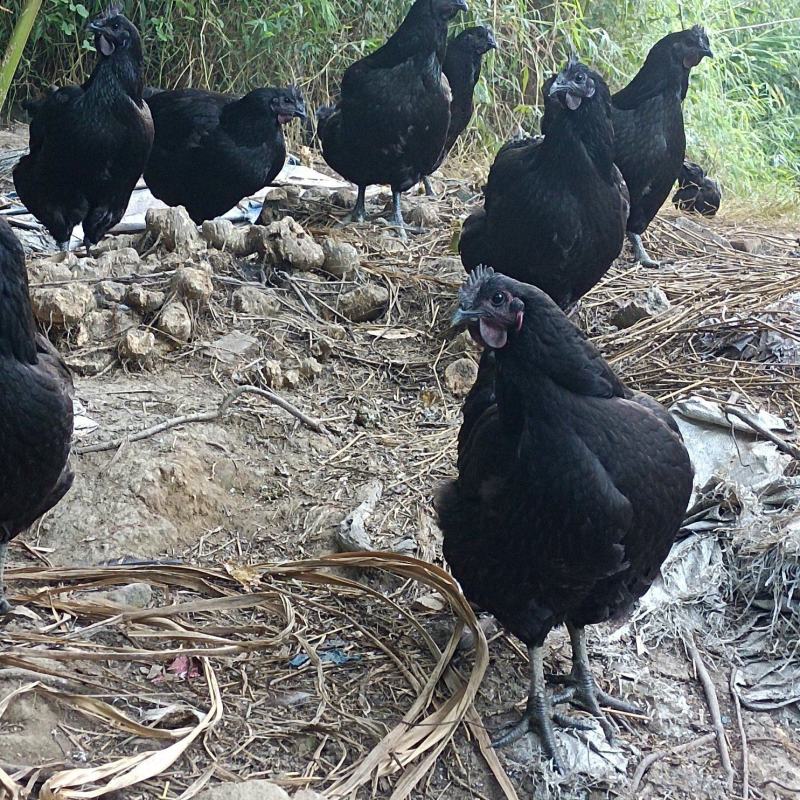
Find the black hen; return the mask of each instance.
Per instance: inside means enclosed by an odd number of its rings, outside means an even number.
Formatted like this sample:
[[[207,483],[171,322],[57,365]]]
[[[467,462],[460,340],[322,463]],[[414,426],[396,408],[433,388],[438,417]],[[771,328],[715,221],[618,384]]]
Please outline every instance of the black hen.
[[[643,246],[641,236],[667,198],[680,172],[685,153],[685,139],[682,103],[687,94],[690,70],[704,58],[712,56],[707,35],[700,26],[667,35],[652,47],[642,67],[630,83],[612,97],[615,144],[615,161],[628,185],[631,205],[627,228],[636,260],[647,266],[658,266],[658,262],[650,258]]]
[[[491,30],[483,25],[466,29],[448,42],[443,65],[443,72],[449,83],[452,95],[450,106],[450,121],[445,146],[436,168],[441,164],[467,126],[473,114],[473,93],[480,76],[483,55],[498,46]],[[427,196],[434,196],[428,177],[424,176],[423,182]]]
[[[73,428],[72,383],[70,375],[57,352],[47,340],[36,332],[29,299],[27,275],[22,247],[5,221],[0,218],[0,451],[4,454],[5,466],[0,473],[0,615],[10,610],[3,591],[3,571],[8,543],[58,503],[71,486],[74,475],[67,464]]]
[[[485,193],[484,208],[475,212],[465,221],[459,246],[462,261],[467,271],[485,263],[515,278],[539,286],[564,309],[574,303],[601,279],[623,247],[627,208],[626,189],[613,160],[613,136],[609,90],[600,75],[572,58],[564,70],[546,83],[545,114],[541,124],[545,139],[528,139],[507,144],[500,150],[490,171]]]
[[[66,250],[73,228],[79,224],[83,225],[85,247],[96,244],[123,216],[132,192],[142,172],[152,145],[153,129],[149,110],[143,100],[142,51],[138,32],[133,24],[114,7],[89,23],[98,53],[98,61],[89,79],[81,86],[69,86],[48,93],[41,102],[30,103],[33,115],[30,127],[30,152],[20,160],[13,172],[15,187],[23,203],[45,225],[60,247]]]
[[[721,202],[721,192],[718,183],[707,176],[699,165],[690,161],[684,161],[678,179],[678,189],[672,197],[672,203],[677,209],[687,212],[693,212],[712,218],[718,212]]]
[[[143,176],[153,195],[169,205],[183,205],[196,223],[222,215],[232,208],[243,198],[253,194],[271,183],[285,165],[286,151],[282,126],[295,117],[305,118],[305,104],[298,88],[258,88],[240,98],[194,89],[151,92],[148,100],[155,127],[155,141]]]
[[[665,410],[652,399],[629,394],[597,351],[543,292],[480,267],[466,280],[455,321],[468,321],[471,333],[496,355],[494,394],[479,381],[467,402],[458,444],[458,479],[444,487],[437,500],[445,557],[469,600],[490,612],[528,646],[533,679],[524,720],[496,743],[505,744],[532,729],[539,731],[547,755],[559,763],[553,733],[550,702],[545,690],[542,649],[549,630],[567,622],[573,643],[572,700],[583,705],[610,731],[597,703],[631,709],[598,690],[590,673],[584,642],[584,625],[599,623],[625,613],[653,582],[680,526],[691,492],[693,474],[688,455]]]
[[[443,153],[450,121],[450,89],[442,71],[449,20],[466,8],[466,0],[416,0],[399,28],[380,49],[349,66],[343,77],[337,106],[318,110],[318,133],[326,163],[358,187],[358,197],[351,219],[363,222],[366,186],[377,184],[389,184],[393,194],[393,219],[404,237],[400,195],[433,171]]]

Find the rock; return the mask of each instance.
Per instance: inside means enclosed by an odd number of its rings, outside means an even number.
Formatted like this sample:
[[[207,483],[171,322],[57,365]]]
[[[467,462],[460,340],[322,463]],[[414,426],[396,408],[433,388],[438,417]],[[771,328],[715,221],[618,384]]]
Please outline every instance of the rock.
[[[270,317],[275,315],[281,310],[281,305],[274,292],[263,290],[253,286],[241,286],[234,291],[232,297],[232,304],[235,311],[243,314],[260,317]]]
[[[267,359],[261,367],[261,374],[267,387],[275,389],[280,389],[283,385],[283,375],[282,368],[279,362],[275,360]]]
[[[440,224],[440,216],[434,204],[430,202],[420,202],[415,205],[409,210],[405,216],[405,221],[421,228],[432,228]]]
[[[322,333],[332,339],[338,341],[344,341],[347,337],[347,329],[343,326],[337,323],[330,323],[322,329]]]
[[[105,277],[119,277],[124,276],[136,271],[139,265],[140,259],[138,251],[132,248],[126,248],[119,250],[115,250],[106,252],[96,259],[96,269],[99,275]]]
[[[609,322],[621,329],[627,328],[644,319],[655,317],[669,310],[671,305],[664,292],[659,287],[655,286],[650,288],[645,292],[637,293],[632,299],[618,304],[617,310],[613,311],[609,318]]]
[[[292,797],[292,800],[325,800],[324,795],[310,789],[306,788],[298,790]]]
[[[123,302],[128,288],[126,285],[117,282],[105,280],[97,284],[95,288],[95,294],[99,303],[112,304],[117,304]]]
[[[730,246],[737,251],[744,252],[751,254],[758,254],[762,252],[763,248],[763,243],[761,240],[754,237],[744,237],[746,238],[734,239],[729,240]]]
[[[137,326],[140,322],[133,311],[125,306],[117,305],[115,309],[94,310],[89,312],[80,323],[87,341],[104,342],[115,339],[128,330]]]
[[[120,359],[124,362],[130,362],[145,366],[150,364],[154,360],[156,352],[156,342],[154,334],[148,329],[139,328],[126,331],[119,342],[118,351]]]
[[[261,254],[271,263],[303,271],[322,268],[325,256],[321,246],[291,217],[284,217],[280,222],[275,222],[266,227],[257,225],[251,226],[248,238],[254,252]]]
[[[191,338],[192,330],[192,321],[189,313],[185,305],[179,301],[171,301],[163,307],[158,319],[158,328],[163,332],[173,339],[182,342],[186,342]]]
[[[218,250],[228,251],[238,256],[244,256],[252,252],[249,248],[248,239],[249,228],[236,227],[231,221],[223,218],[219,218],[212,220],[207,220],[202,223],[202,236],[208,246]]]
[[[120,606],[138,608],[147,608],[150,604],[152,600],[152,588],[149,583],[137,582],[123,586],[111,591],[91,593],[94,598],[103,597],[110,602]]]
[[[63,327],[70,327],[81,321],[89,311],[95,307],[95,298],[94,293],[90,287],[81,283],[75,283],[70,285],[33,289],[30,294],[33,312],[36,319],[46,324],[51,324]]]
[[[92,250],[96,256],[109,252],[132,248],[138,251],[141,244],[142,233],[132,233],[134,234],[106,235],[100,242],[93,246]]]
[[[210,273],[204,270],[192,267],[180,267],[174,274],[171,283],[173,289],[178,296],[185,300],[203,305],[207,304],[213,293],[213,284]]]
[[[330,202],[333,206],[341,208],[350,209],[354,207],[356,201],[357,195],[355,191],[348,189],[336,189],[330,196]]]
[[[264,199],[262,209],[256,222],[259,225],[265,226],[279,220],[285,216],[290,205],[290,201],[288,187],[281,187],[270,190]]]
[[[354,322],[374,321],[385,313],[389,299],[389,292],[385,287],[369,284],[357,288],[340,296],[338,303],[338,310],[345,317]]]
[[[444,375],[446,385],[453,395],[457,397],[462,397],[466,396],[477,378],[478,368],[474,361],[468,358],[460,358],[447,366]]]
[[[125,298],[125,303],[137,311],[144,314],[150,314],[154,313],[164,304],[166,297],[164,292],[156,290],[149,290],[138,284],[134,284],[128,288]]]
[[[240,782],[229,782],[218,784],[207,789],[197,795],[197,800],[290,800],[288,793],[279,786],[268,780],[257,779]]]
[[[205,354],[212,357],[229,364],[235,363],[238,358],[258,348],[258,340],[251,335],[234,330],[217,339],[205,350]]]
[[[323,369],[321,364],[314,357],[308,357],[301,360],[299,366],[300,375],[304,378],[312,380],[322,373]]]
[[[75,374],[86,377],[95,376],[107,368],[114,363],[116,359],[116,355],[109,355],[108,351],[96,350],[91,350],[84,353],[72,353],[65,355],[65,361],[67,365]]]
[[[160,244],[168,251],[188,251],[200,249],[204,243],[196,226],[183,206],[179,206],[165,209],[151,208],[146,211],[145,220],[148,233],[153,240],[160,240]]]
[[[289,369],[283,372],[283,386],[290,389],[295,389],[301,384],[301,375],[299,370],[295,369]]]
[[[453,354],[460,355],[477,352],[480,348],[466,329],[458,334],[452,341],[447,350]]]
[[[327,272],[339,278],[350,279],[355,275],[360,264],[360,258],[357,250],[352,244],[338,241],[330,236],[323,240],[322,245],[325,260],[322,268]]]

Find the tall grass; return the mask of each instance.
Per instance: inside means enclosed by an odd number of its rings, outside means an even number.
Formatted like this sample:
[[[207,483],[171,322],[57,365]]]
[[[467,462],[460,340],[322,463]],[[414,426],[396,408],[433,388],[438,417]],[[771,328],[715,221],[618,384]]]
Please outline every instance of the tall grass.
[[[686,110],[689,154],[723,182],[729,195],[768,211],[797,201],[800,182],[800,11],[795,0],[715,0],[687,10],[679,0],[558,0],[471,0],[471,11],[463,24],[488,23],[494,27],[501,49],[488,56],[476,96],[479,104],[474,122],[455,156],[486,163],[499,143],[520,127],[530,131],[538,126],[539,84],[573,49],[606,75],[612,88],[622,87],[635,72],[652,43],[668,32],[700,22],[708,28],[716,58],[694,69]],[[167,87],[188,85],[240,92],[257,85],[294,82],[302,87],[313,107],[335,95],[342,70],[354,59],[378,46],[396,26],[410,4],[408,0],[127,0],[126,12],[141,30],[146,47],[148,83]],[[17,101],[51,83],[80,81],[91,67],[94,57],[82,26],[100,7],[68,0],[46,0],[24,55],[10,99]],[[6,14],[0,14],[0,50],[5,46],[11,26]],[[3,0],[16,16],[22,0]]]

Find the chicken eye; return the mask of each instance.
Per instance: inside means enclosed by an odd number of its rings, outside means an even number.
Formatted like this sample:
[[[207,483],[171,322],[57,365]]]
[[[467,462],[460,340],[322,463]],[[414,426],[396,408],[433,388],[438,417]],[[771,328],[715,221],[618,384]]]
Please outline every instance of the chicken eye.
[[[491,301],[492,305],[497,306],[501,306],[505,301],[505,296],[503,292],[498,291],[492,296]]]
[[[118,22],[113,22],[111,26],[112,28],[112,30],[118,30],[120,26]]]
[[[575,79],[576,83],[580,83],[584,82],[586,76],[582,73],[578,73],[575,77]]]

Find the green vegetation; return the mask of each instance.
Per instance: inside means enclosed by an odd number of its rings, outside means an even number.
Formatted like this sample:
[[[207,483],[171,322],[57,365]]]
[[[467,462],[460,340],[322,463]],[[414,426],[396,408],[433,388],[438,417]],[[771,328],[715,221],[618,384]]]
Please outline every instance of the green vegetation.
[[[541,5],[535,0],[472,0],[468,23],[484,22],[493,26],[502,49],[489,57],[477,92],[479,112],[457,155],[487,160],[497,144],[519,128],[537,129],[538,85],[574,46],[581,58],[606,74],[613,90],[632,77],[652,43],[666,33],[701,21],[708,28],[716,58],[694,70],[686,111],[690,155],[724,183],[728,195],[766,211],[779,211],[797,202],[800,183],[800,13],[795,0],[709,0],[702,12],[697,4],[684,11],[679,0],[569,0]],[[126,11],[143,33],[148,61],[148,82],[161,86],[191,85],[237,92],[259,84],[294,81],[302,87],[313,107],[334,95],[341,72],[354,59],[380,44],[406,11],[411,0],[323,0],[127,0]],[[49,84],[81,80],[92,63],[91,45],[83,30],[86,19],[100,8],[66,0],[48,0],[41,10],[10,95],[13,103]],[[11,31],[8,15],[0,12],[0,52],[5,48]],[[23,0],[3,0],[16,19]]]

